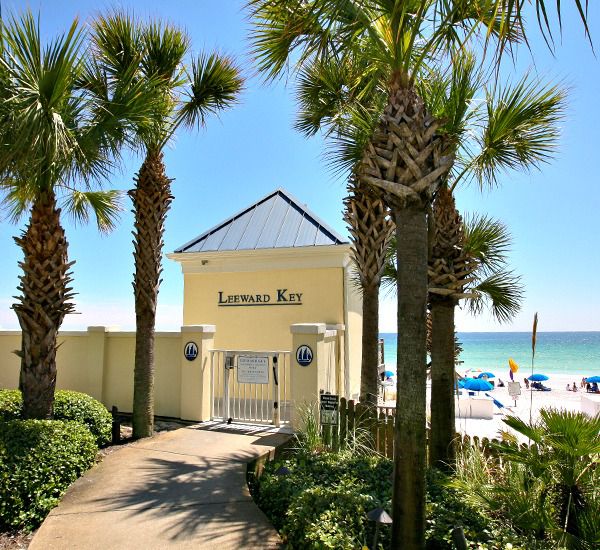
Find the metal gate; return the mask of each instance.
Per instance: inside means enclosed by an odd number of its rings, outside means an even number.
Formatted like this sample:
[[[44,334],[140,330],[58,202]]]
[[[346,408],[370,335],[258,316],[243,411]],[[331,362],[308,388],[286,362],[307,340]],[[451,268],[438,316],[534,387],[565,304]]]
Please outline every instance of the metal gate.
[[[270,424],[279,427],[290,423],[291,412],[289,370],[290,372],[290,351],[268,351],[222,350],[211,350],[211,380],[212,402],[211,418],[226,421],[235,421],[247,423]]]

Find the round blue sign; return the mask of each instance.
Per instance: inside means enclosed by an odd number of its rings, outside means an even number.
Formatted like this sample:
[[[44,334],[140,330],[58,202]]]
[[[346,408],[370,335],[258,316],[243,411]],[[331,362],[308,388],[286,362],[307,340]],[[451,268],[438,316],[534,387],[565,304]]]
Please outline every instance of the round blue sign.
[[[298,364],[304,367],[310,365],[313,359],[313,352],[311,348],[307,345],[302,345],[297,348],[296,355],[296,360]]]
[[[185,358],[189,361],[193,361],[198,355],[198,348],[196,343],[194,342],[189,342],[185,344],[184,349],[184,354]]]

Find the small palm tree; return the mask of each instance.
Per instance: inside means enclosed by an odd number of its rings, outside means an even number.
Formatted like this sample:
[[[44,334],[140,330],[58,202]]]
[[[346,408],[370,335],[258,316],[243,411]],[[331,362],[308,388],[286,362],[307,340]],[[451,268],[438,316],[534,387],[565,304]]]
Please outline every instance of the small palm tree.
[[[142,81],[149,79],[153,81],[154,104],[151,127],[139,127],[138,138],[142,142],[145,158],[135,180],[135,188],[128,193],[133,202],[135,218],[134,245],[135,273],[133,282],[136,314],[136,338],[133,415],[133,435],[137,438],[152,436],[154,419],[154,335],[157,299],[160,282],[164,227],[166,216],[173,198],[171,194],[171,179],[167,176],[162,151],[180,127],[194,128],[203,127],[207,117],[230,107],[236,102],[243,85],[239,70],[231,58],[214,53],[198,55],[187,68],[185,60],[190,48],[189,38],[183,31],[171,25],[158,22],[140,25],[127,15],[117,13],[106,17],[99,17],[94,24],[94,39],[97,61],[107,73],[126,77],[129,58],[139,55],[139,61],[135,74]]]
[[[23,252],[18,300],[13,307],[22,330],[20,386],[23,393],[24,416],[28,418],[52,418],[56,375],[56,338],[64,317],[73,311],[71,263],[68,258],[68,244],[62,224],[60,204],[79,221],[87,221],[91,213],[95,214],[99,229],[104,232],[112,228],[118,208],[118,194],[113,191],[93,190],[93,185],[107,178],[133,125],[142,125],[147,114],[149,101],[138,84],[125,79],[119,87],[112,86],[109,79],[99,79],[88,57],[84,38],[75,20],[66,33],[45,46],[41,42],[39,24],[28,11],[19,19],[14,18],[1,30],[0,75],[2,81],[0,116],[0,182],[8,210],[13,219],[29,214],[28,225],[16,242]]]
[[[506,460],[523,467],[523,490],[539,496],[546,528],[558,543],[569,548],[591,548],[598,544],[600,533],[598,514],[600,510],[600,500],[598,493],[599,472],[597,466],[600,456],[600,416],[592,418],[580,413],[563,410],[541,409],[538,422],[527,423],[517,417],[509,416],[503,420],[510,427],[528,438],[533,443],[528,446],[504,443],[497,446]]]

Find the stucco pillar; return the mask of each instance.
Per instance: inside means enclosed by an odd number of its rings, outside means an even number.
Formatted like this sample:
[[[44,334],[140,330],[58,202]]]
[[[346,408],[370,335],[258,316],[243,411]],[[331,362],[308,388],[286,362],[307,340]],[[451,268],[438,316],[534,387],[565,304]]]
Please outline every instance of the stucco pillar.
[[[105,362],[106,333],[109,330],[104,326],[89,326],[87,329],[87,359],[85,371],[87,376],[87,382],[85,386],[85,392],[101,402],[103,402],[103,386]]]
[[[210,419],[211,409],[211,364],[209,351],[214,348],[214,336],[216,329],[214,325],[191,325],[181,327],[181,345],[180,350],[181,372],[180,417],[185,420],[205,421]],[[196,357],[192,359],[190,354],[194,349],[194,344],[197,351]],[[185,358],[187,349],[189,358]]]
[[[300,420],[299,407],[318,403],[320,388],[320,370],[322,370],[325,359],[325,346],[324,341],[327,330],[326,323],[301,323],[291,325],[290,330],[292,334],[292,351],[290,379],[290,385],[293,402],[291,420],[293,428],[299,427]],[[312,356],[308,365],[308,355]],[[301,358],[303,365],[298,360],[300,354]]]

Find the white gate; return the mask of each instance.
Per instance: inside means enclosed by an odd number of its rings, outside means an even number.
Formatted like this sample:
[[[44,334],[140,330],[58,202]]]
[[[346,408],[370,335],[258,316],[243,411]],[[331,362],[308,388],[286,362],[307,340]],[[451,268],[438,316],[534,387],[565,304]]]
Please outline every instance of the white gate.
[[[290,364],[290,351],[267,351],[221,350],[211,350],[211,380],[212,402],[211,418],[226,421],[237,421],[246,423],[271,424],[277,427],[290,423],[291,411],[289,378]]]

